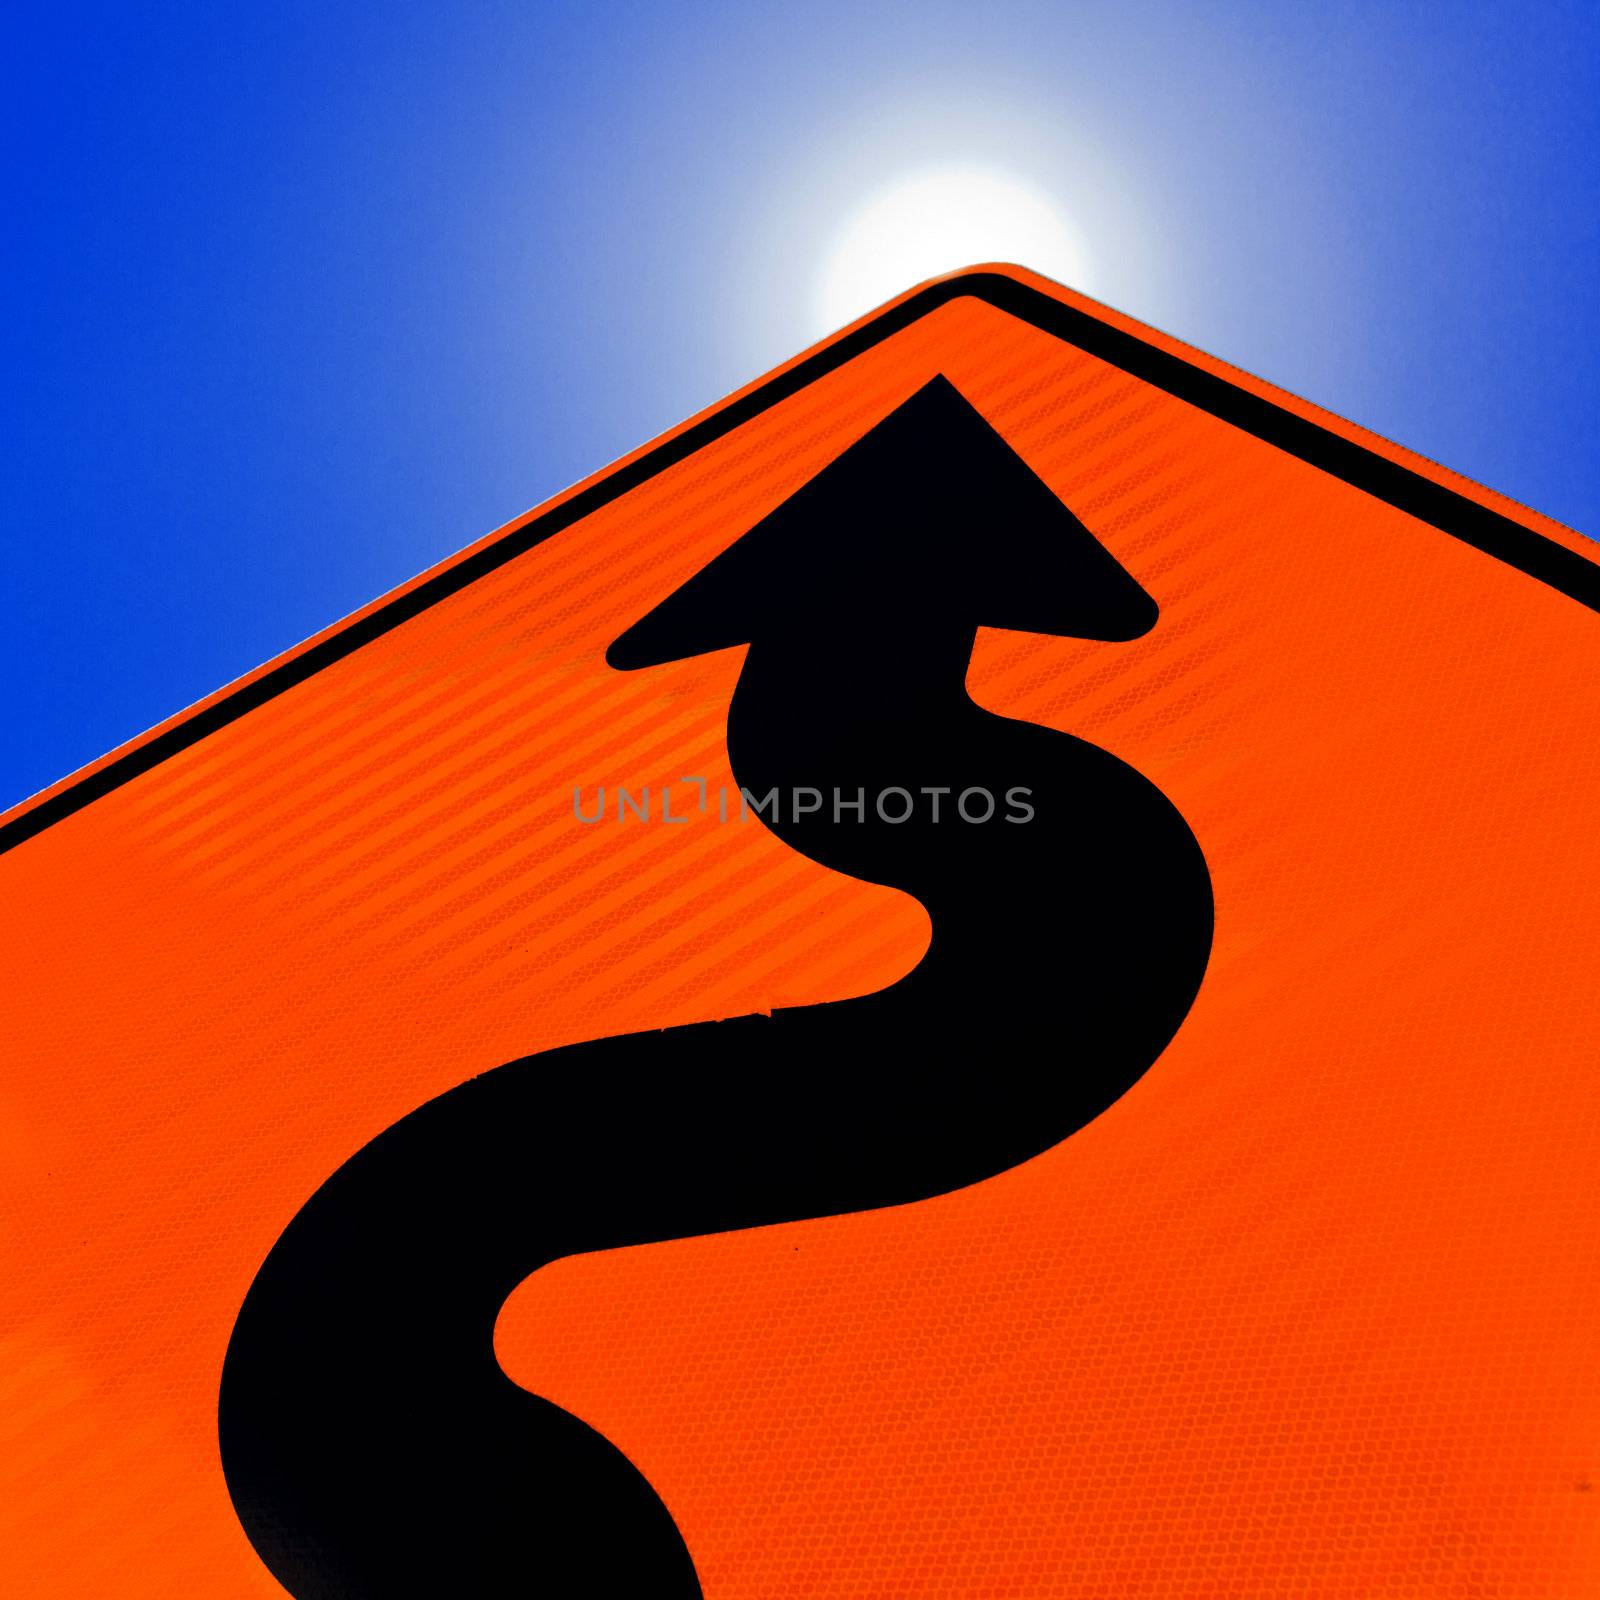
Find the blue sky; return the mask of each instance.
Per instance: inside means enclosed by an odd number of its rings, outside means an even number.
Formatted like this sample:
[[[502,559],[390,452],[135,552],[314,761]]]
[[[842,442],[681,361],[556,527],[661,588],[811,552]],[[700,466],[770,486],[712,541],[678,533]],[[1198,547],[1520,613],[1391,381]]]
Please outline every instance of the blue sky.
[[[4,199],[0,641],[0,805],[38,789],[703,406],[819,336],[817,289],[834,237],[871,194],[928,165],[980,163],[1047,193],[1085,243],[1088,292],[1599,536],[1600,10],[1584,4],[920,4],[314,6],[23,7],[10,13],[0,83]]]

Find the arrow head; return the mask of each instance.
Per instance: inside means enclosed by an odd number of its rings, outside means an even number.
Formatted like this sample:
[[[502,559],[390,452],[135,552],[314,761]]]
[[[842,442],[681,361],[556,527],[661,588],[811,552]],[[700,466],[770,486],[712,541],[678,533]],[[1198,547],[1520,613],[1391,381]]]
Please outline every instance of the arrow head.
[[[901,628],[913,617],[920,632],[944,624],[969,632],[979,626],[1110,641],[1139,637],[1157,621],[1156,603],[956,389],[941,375],[916,393],[736,542],[613,642],[606,658],[618,670],[642,668],[772,637],[823,640],[843,628],[873,628],[892,618]]]

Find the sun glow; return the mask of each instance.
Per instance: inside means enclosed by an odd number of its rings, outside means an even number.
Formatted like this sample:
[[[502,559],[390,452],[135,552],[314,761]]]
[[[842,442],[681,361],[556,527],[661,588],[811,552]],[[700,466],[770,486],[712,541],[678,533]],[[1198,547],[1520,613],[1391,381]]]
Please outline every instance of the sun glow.
[[[918,172],[875,194],[845,223],[829,252],[817,286],[815,311],[821,331],[832,331],[924,279],[985,261],[1014,261],[1079,289],[1086,288],[1088,258],[1077,233],[1046,196],[1025,182],[1002,172],[978,166],[953,166]]]

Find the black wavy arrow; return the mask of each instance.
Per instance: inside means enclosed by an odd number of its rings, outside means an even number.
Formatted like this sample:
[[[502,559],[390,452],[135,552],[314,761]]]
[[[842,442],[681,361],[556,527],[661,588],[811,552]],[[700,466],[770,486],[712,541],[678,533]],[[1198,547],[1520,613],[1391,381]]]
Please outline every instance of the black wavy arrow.
[[[965,693],[964,676],[978,625],[1123,641],[1155,625],[1156,605],[946,380],[921,390],[610,648],[610,664],[628,670],[748,642],[727,728],[734,773],[753,796],[780,795],[772,831],[815,862],[914,894],[932,915],[932,946],[908,978],[867,999],[585,1043],[504,1065],[425,1104],[360,1150],[311,1197],[264,1262],[236,1321],[222,1376],[218,1426],[228,1487],[248,1537],[298,1600],[531,1595],[695,1596],[701,1592],[689,1554],[660,1498],[620,1451],[564,1410],[513,1385],[494,1360],[493,1325],[508,1294],[538,1267],[571,1254],[919,1201],[995,1174],[1055,1145],[1115,1101],[1151,1064],[1188,1013],[1209,956],[1213,902],[1202,852],[1177,810],[1140,774],[1091,743],[982,711]],[[791,804],[796,790],[827,796],[814,811]]]

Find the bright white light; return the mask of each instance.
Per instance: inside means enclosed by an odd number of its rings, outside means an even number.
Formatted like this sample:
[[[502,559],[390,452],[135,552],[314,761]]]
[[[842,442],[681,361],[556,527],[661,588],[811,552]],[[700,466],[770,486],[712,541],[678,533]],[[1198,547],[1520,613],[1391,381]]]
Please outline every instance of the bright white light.
[[[1046,197],[1019,179],[980,166],[937,168],[911,176],[874,196],[844,226],[827,258],[817,291],[816,312],[822,331],[832,331],[924,279],[981,262],[1000,261],[1022,264],[1079,289],[1084,288],[1088,262],[1079,237]]]

